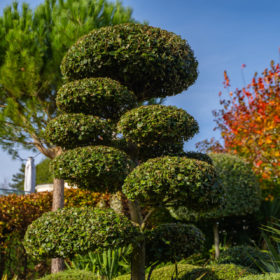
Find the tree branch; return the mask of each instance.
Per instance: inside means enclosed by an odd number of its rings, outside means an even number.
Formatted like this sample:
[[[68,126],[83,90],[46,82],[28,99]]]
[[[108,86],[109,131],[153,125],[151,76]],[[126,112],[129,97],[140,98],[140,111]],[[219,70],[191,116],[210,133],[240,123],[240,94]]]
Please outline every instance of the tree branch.
[[[153,208],[151,209],[150,209],[146,216],[144,218],[141,225],[141,230],[144,230],[146,225],[146,223],[148,219],[154,211],[156,209]]]

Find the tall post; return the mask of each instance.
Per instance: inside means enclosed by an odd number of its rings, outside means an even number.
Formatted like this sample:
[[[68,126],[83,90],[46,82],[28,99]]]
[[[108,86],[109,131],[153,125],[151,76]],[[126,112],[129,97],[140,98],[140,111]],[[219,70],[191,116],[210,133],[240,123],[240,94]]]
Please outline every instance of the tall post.
[[[35,192],[36,178],[36,170],[33,157],[29,157],[26,163],[25,168],[24,188],[25,193],[33,193]]]

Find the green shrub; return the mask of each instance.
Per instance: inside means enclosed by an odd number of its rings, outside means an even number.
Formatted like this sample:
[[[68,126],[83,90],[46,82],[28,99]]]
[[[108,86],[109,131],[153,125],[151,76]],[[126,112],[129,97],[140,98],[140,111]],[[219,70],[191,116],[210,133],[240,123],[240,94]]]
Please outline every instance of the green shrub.
[[[171,223],[167,224],[162,224],[150,231],[146,233],[146,264],[148,265],[152,264],[156,261],[160,263],[174,262],[179,261],[190,256],[191,254],[197,253],[203,249],[204,245],[205,238],[203,234],[199,229],[192,225],[188,225],[179,223]]]
[[[90,146],[86,147],[81,147],[67,151],[55,158],[51,163],[51,168],[53,171],[56,178],[64,179],[71,184],[76,185],[81,188],[88,189],[99,192],[108,192],[113,193],[119,190],[122,185],[124,180],[131,170],[132,162],[124,152],[111,147],[101,146]]]
[[[75,148],[80,146],[101,145],[105,145],[110,143],[112,138],[112,123],[99,117],[95,116],[80,114],[63,114],[48,122],[45,133],[46,138],[50,143],[69,149]]]
[[[233,246],[235,247],[231,247],[226,250],[221,252],[219,258],[217,262],[220,264],[232,263],[234,264],[252,268],[256,270],[260,270],[259,266],[255,262],[259,263],[261,259],[262,260],[269,260],[269,255],[266,253],[264,253],[257,249],[253,247],[249,246]]]
[[[63,60],[61,68],[63,75],[70,81],[93,77],[108,77],[118,81],[123,85],[127,86],[131,90],[137,95],[138,100],[150,99],[154,97],[164,97],[180,93],[194,83],[197,77],[197,62],[189,45],[179,36],[161,29],[145,25],[135,24],[121,24],[116,26],[101,28],[93,31],[76,42],[69,50]]]
[[[123,192],[130,200],[138,199],[141,203],[154,206],[172,205],[185,205],[198,210],[208,209],[216,206],[219,202],[219,197],[220,189],[216,182],[216,174],[214,168],[206,162],[185,158],[187,157],[168,157],[166,156],[149,160],[136,167],[127,177],[123,186]]]
[[[218,210],[215,216],[220,216],[224,217],[231,216],[240,216],[253,213],[259,209],[260,205],[260,190],[257,178],[252,170],[251,166],[247,163],[240,157],[228,154],[213,154],[215,153],[209,155],[213,161],[214,166],[220,180],[225,190],[225,198],[224,203],[225,204],[221,205],[222,211]]]
[[[268,274],[254,275],[250,275],[239,279],[242,280],[280,280],[280,273],[266,273]]]
[[[110,248],[123,247],[137,240],[138,231],[126,217],[122,215],[117,215],[112,209],[101,209],[85,207],[86,208],[68,208],[60,209],[54,212],[49,212],[44,214],[38,219],[33,222],[28,228],[25,234],[24,241],[24,245],[27,253],[38,258],[43,258],[70,257],[76,254],[82,254],[91,251],[105,250]]]
[[[200,276],[202,280],[236,280],[242,277],[249,275],[253,272],[245,268],[231,264],[220,265],[216,265],[208,266],[204,268],[187,264],[178,264],[178,270],[179,280],[194,280],[199,279]],[[152,274],[151,280],[170,280],[173,275],[174,278],[175,270],[174,264],[157,269],[155,269]],[[130,275],[126,275],[115,278],[117,280],[130,280]]]
[[[220,218],[234,216],[241,216],[254,213],[259,209],[261,200],[260,188],[256,177],[252,170],[251,166],[242,159],[240,157],[229,154],[221,154],[223,153],[215,154],[209,154],[213,162],[213,165],[216,171],[219,181],[224,193],[224,198],[221,202],[219,207],[210,212],[200,213],[194,211],[190,208],[184,207],[180,207],[177,209],[171,209],[171,213],[174,218],[185,221],[197,221],[203,219],[214,219],[218,220]]]
[[[57,94],[56,103],[60,111],[67,113],[82,113],[101,117],[107,119],[118,120],[121,115],[136,106],[136,96],[124,86],[122,86],[119,82],[106,78],[92,78],[90,79],[84,79],[67,83],[60,88]]]
[[[48,275],[44,277],[39,279],[40,280],[97,280],[99,279],[94,273],[82,270],[67,270],[69,271],[65,271],[54,274]]]

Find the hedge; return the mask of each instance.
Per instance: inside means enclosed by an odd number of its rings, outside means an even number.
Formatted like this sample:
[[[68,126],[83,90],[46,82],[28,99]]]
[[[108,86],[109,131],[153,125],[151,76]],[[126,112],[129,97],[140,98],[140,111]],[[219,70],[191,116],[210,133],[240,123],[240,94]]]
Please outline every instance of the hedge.
[[[47,212],[28,226],[24,239],[24,246],[27,254],[39,259],[62,257],[60,258],[72,257],[76,254],[83,254],[90,251],[95,252],[100,250],[103,251],[110,248],[122,247],[137,241],[138,230],[124,215],[115,213],[113,209],[103,209],[88,207],[83,208],[68,208],[60,209],[54,212]]]
[[[99,145],[107,145],[111,142],[112,138],[113,128],[112,123],[99,117],[95,116],[80,114],[63,114],[55,118],[50,121],[47,126],[45,132],[46,139],[52,144],[63,147],[67,149],[75,148],[80,146]]]
[[[203,275],[205,275],[201,278],[204,280],[236,280],[249,275],[257,273],[255,271],[245,267],[239,266],[232,264],[221,264],[219,265],[211,265],[204,267],[200,268],[196,268],[191,271],[187,272],[182,279],[187,280],[195,280]]]
[[[266,273],[268,274],[254,275],[250,275],[239,279],[242,280],[280,280],[280,273]]]
[[[92,78],[90,79],[83,79],[67,83],[60,88],[57,94],[56,101],[59,110],[66,113],[80,113],[98,116],[102,118],[116,120],[127,111],[136,106],[136,96],[124,86],[123,86],[118,82],[108,78]]]
[[[161,268],[157,269],[155,269],[152,273],[152,275],[151,280],[170,280],[173,275],[174,278],[174,274],[175,270],[174,265],[168,265]],[[186,271],[190,271],[193,269],[198,268],[198,266],[191,265],[187,264],[178,264],[178,272],[180,276],[184,275]],[[113,279],[116,280],[130,280],[132,276],[128,275],[123,275]],[[148,271],[146,271],[146,280],[148,277]],[[181,277],[177,280],[180,280],[185,279]]]
[[[80,188],[89,189],[98,192],[108,192],[113,193],[119,191],[124,181],[124,180],[131,170],[133,163],[128,157],[125,152],[119,150],[111,147],[101,146],[89,146],[87,147],[81,147],[71,150],[66,151],[51,161],[51,168],[56,178],[64,179],[72,185],[76,185]]]
[[[188,43],[173,33],[150,26],[138,24],[122,24],[114,26],[105,27],[95,30],[81,38],[69,49],[62,62],[61,69],[63,75],[68,81],[79,80],[84,78],[99,77],[108,77],[115,80],[126,86],[136,94],[138,100],[146,100],[155,97],[164,97],[178,94],[185,90],[194,83],[197,77],[197,66],[198,64]]]
[[[88,271],[82,270],[66,270],[68,271],[58,272],[60,273],[51,274],[37,280],[97,280],[101,278],[97,277],[94,273]]]
[[[216,173],[212,166],[205,162],[184,157],[170,157],[167,156],[158,158],[152,159],[138,166],[128,175],[122,188],[124,193],[129,199],[133,200],[137,199],[143,204],[153,206],[162,206],[166,205],[171,206],[173,205],[178,206],[183,205],[200,211],[207,210],[210,208],[217,207],[220,201],[221,193],[219,186],[216,182]]]
[[[250,275],[255,272],[240,266],[237,266],[232,264],[218,265],[212,265],[204,267],[195,266],[187,264],[178,264],[178,272],[179,276],[178,280],[195,280],[200,278],[204,280],[236,280],[242,277]],[[151,280],[170,280],[172,276],[174,277],[175,270],[174,265],[169,265],[164,267],[154,270],[152,274]],[[130,280],[130,275],[118,276],[115,280]],[[147,272],[146,274],[146,280],[147,278]]]

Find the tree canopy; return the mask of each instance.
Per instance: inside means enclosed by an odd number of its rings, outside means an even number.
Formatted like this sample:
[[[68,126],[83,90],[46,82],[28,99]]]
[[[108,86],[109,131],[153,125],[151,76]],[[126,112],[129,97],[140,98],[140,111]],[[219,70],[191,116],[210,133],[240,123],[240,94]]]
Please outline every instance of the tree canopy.
[[[37,148],[46,156],[52,158],[56,156],[57,148],[52,146],[45,138],[44,132],[46,125],[57,113],[55,99],[57,91],[63,82],[59,67],[62,59],[69,47],[80,37],[96,28],[127,22],[133,22],[131,9],[124,7],[120,2],[112,3],[105,0],[45,0],[45,2],[32,11],[26,3],[19,7],[16,2],[5,8],[3,14],[0,18],[0,122],[4,125],[0,125],[0,146],[16,157],[18,148],[32,149]]]

